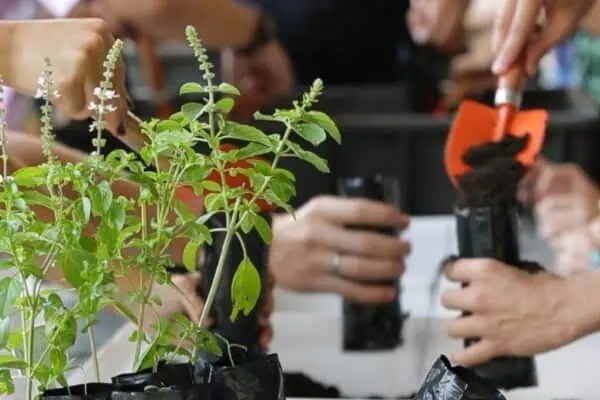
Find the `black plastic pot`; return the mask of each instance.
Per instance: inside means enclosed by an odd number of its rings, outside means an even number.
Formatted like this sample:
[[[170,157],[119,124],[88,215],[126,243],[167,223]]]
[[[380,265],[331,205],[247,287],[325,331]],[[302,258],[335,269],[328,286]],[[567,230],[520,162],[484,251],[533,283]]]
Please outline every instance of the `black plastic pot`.
[[[492,258],[531,273],[539,272],[542,268],[535,263],[523,262],[520,259],[518,239],[518,211],[515,202],[498,202],[485,207],[455,209],[455,215],[457,223],[459,258]],[[474,369],[478,375],[487,379],[495,387],[509,390],[522,387],[530,387],[537,386],[537,377],[535,363],[533,357],[503,357],[491,361]],[[467,339],[464,346],[468,346],[477,341],[476,339]]]
[[[488,382],[480,377],[472,371],[461,367],[453,367],[445,356],[441,356],[434,364],[430,370],[422,386],[413,400],[506,400],[506,398]]]
[[[346,300],[343,301],[343,348],[347,351],[364,351],[391,350],[402,344],[402,331],[404,317],[401,312],[400,295],[400,285],[398,280],[370,281],[365,283],[372,284],[386,284],[394,287],[399,295],[390,302],[374,306],[351,302]],[[351,198],[364,198],[393,204],[397,204],[399,200],[398,184],[396,180],[387,180],[381,177],[370,178],[359,177],[355,178],[346,178],[338,180],[338,195]],[[397,234],[393,229],[379,229],[354,227],[352,228],[372,230],[383,234],[393,236]]]
[[[127,374],[123,374],[112,378],[112,382],[115,390],[113,397],[114,400],[137,399],[152,399],[159,398],[183,400],[207,400],[210,398],[208,385],[196,383],[195,378],[194,367],[189,364],[172,364],[160,363],[155,371],[152,369],[146,369],[137,373]],[[155,397],[159,395],[164,397]]]
[[[41,399],[46,400],[111,400],[111,395],[114,387],[110,384],[98,383],[92,383],[85,385],[81,385],[65,388],[47,390],[41,395]]]
[[[239,349],[232,348],[236,364],[241,362],[247,356],[251,358],[260,356],[264,354],[259,344],[259,337],[261,333],[261,328],[259,324],[259,316],[263,306],[267,284],[267,273],[266,246],[257,232],[254,230],[247,234],[240,233],[245,243],[247,254],[259,272],[262,284],[262,292],[255,308],[247,316],[240,312],[235,322],[231,321],[230,317],[233,307],[230,290],[234,275],[240,263],[244,259],[244,254],[238,240],[233,240],[225,262],[225,266],[220,285],[223,289],[217,293],[211,313],[214,323],[211,329],[226,338],[230,343],[245,346],[248,351],[242,351],[242,360],[238,358]],[[217,265],[224,239],[225,232],[218,232],[213,235],[214,243],[205,248],[206,256],[202,269],[202,276],[200,285],[198,289],[201,297],[207,298]],[[225,226],[219,216],[210,218],[209,224],[211,228]],[[223,354],[227,352],[226,346],[222,343]]]
[[[283,371],[277,355],[272,354],[265,356],[261,356],[234,367],[213,364],[202,360],[198,362],[196,374],[199,382],[209,383],[211,398],[221,400],[285,400]]]
[[[182,392],[170,389],[161,389],[163,390],[140,392],[114,392],[110,400],[189,400],[196,399],[196,397],[188,397],[184,394]]]

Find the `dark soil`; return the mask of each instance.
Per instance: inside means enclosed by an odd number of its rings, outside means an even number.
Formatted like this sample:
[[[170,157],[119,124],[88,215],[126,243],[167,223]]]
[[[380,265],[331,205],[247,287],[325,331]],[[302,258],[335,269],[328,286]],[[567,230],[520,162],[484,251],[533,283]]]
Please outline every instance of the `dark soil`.
[[[333,386],[326,386],[313,380],[309,377],[300,373],[285,373],[285,390],[287,398],[310,398],[333,399],[343,399],[347,398],[342,395],[339,389]],[[411,395],[398,397],[388,400],[409,400],[413,399],[415,395]],[[367,397],[368,399],[386,399],[383,397],[375,396]]]
[[[526,172],[526,167],[516,160],[517,155],[525,149],[529,141],[529,135],[518,137],[507,135],[499,142],[487,142],[479,146],[469,149],[463,156],[463,161],[473,169],[459,178],[460,195],[457,202],[459,207],[479,207],[491,205],[497,202],[514,201],[518,184]]]

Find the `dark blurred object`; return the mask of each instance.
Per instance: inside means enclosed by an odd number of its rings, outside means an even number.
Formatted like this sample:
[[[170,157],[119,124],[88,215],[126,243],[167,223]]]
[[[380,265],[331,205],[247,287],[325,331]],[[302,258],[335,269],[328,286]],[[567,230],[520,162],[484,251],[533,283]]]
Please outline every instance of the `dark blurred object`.
[[[402,332],[403,318],[400,301],[400,287],[398,279],[390,280],[361,282],[367,284],[383,284],[395,287],[397,294],[396,298],[388,303],[377,305],[366,305],[343,300],[343,348],[347,351],[366,351],[391,350],[402,344]],[[380,176],[372,178],[359,177],[349,178],[342,178],[338,180],[338,196],[350,198],[363,198],[387,203],[398,206],[400,189],[398,182],[395,178],[386,178]],[[382,229],[353,226],[353,229],[369,230],[395,237],[398,233],[393,229]]]
[[[211,399],[226,400],[285,400],[284,377],[279,358],[275,353],[270,355],[249,358],[232,366],[227,358],[223,359],[221,363],[211,363],[199,360],[196,367],[196,379],[198,383],[205,383],[210,382]]]
[[[507,400],[504,396],[486,381],[480,378],[470,370],[460,367],[452,367],[446,356],[441,356],[432,367],[427,376],[423,385],[413,400]]]

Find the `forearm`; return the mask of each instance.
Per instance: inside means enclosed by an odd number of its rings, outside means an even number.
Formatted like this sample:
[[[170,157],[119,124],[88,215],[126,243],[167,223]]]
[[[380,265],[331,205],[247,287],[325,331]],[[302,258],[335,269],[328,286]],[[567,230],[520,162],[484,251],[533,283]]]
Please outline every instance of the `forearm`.
[[[12,56],[15,45],[13,44],[15,33],[15,21],[0,21],[0,75],[7,86],[12,86],[13,69],[12,64]]]
[[[569,342],[600,331],[600,271],[595,271],[568,278],[565,282],[563,297],[564,310],[567,310],[564,314],[568,331]]]
[[[190,21],[196,28],[205,45],[211,47],[240,47],[248,44],[251,40],[258,16],[258,12],[250,7],[244,6],[232,0],[195,0],[198,5],[198,9],[193,16],[193,21]]]
[[[591,34],[594,35],[600,35],[600,1],[596,1],[594,5],[588,13],[581,23],[581,27]]]

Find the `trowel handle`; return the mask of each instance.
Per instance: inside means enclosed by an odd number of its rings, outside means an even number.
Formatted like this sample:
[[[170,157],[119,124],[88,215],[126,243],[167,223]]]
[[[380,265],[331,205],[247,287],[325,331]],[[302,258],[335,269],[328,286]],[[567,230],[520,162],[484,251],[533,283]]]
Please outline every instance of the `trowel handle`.
[[[525,63],[526,59],[526,53],[522,53],[517,59],[511,68],[506,73],[499,77],[495,101],[496,106],[511,105],[516,109],[520,108],[522,100],[522,93],[524,89],[526,77]]]

